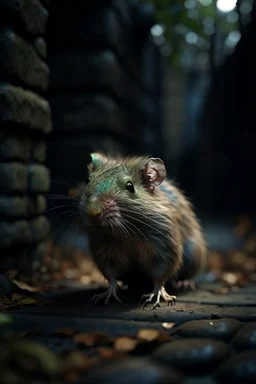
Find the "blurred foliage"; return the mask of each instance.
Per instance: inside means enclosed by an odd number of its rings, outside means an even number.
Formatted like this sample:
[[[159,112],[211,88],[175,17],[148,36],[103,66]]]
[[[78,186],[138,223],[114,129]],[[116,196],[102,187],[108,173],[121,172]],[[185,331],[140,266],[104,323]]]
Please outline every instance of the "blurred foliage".
[[[172,65],[176,66],[180,66],[182,53],[191,44],[185,41],[189,32],[195,33],[198,38],[198,44],[193,44],[199,52],[210,52],[210,46],[212,38],[216,31],[225,36],[230,32],[238,29],[238,19],[236,9],[233,12],[234,18],[230,17],[230,13],[226,13],[218,12],[215,0],[149,0],[143,0],[154,5],[156,18],[157,22],[163,26],[166,42],[170,48],[170,56]]]

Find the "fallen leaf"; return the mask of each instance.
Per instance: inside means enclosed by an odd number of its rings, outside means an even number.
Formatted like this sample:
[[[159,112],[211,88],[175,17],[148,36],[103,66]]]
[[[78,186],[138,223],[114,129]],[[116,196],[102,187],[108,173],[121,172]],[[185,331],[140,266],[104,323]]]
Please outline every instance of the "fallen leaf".
[[[13,283],[21,289],[24,290],[31,292],[39,292],[39,288],[38,287],[34,287],[29,285],[25,282],[14,279],[10,281],[14,282]]]
[[[230,292],[230,288],[228,287],[221,287],[219,288],[218,288],[211,290],[212,293],[221,294],[228,294]]]
[[[70,382],[74,382],[78,380],[80,375],[82,372],[86,372],[90,367],[98,362],[98,358],[94,357],[89,357],[80,351],[74,351],[76,350],[69,352],[65,357],[62,362],[62,375],[64,376],[65,380],[66,381]]]
[[[85,345],[83,346],[91,347],[101,343],[108,343],[110,340],[109,336],[106,335],[102,333],[79,333],[81,334],[76,334],[73,338],[74,342],[80,344]]]
[[[118,351],[127,352],[131,351],[135,349],[138,343],[138,341],[132,338],[123,336],[125,337],[119,337],[116,339],[115,340],[113,345],[114,349]]]
[[[162,327],[166,329],[170,329],[174,327],[176,324],[171,322],[170,323],[166,322],[164,322],[163,324],[162,322]]]
[[[67,328],[63,328],[61,329],[56,329],[53,333],[52,331],[51,335],[66,336],[73,336],[75,333],[75,331],[71,329]]]
[[[106,347],[99,347],[97,350],[99,354],[102,359],[110,359],[123,357],[125,354],[121,351],[112,348]]]
[[[137,336],[140,340],[152,342],[151,341],[157,340],[160,335],[160,332],[158,330],[152,329],[143,329],[138,331]]]
[[[11,298],[11,301],[16,302],[19,306],[22,305],[29,305],[38,303],[38,301],[34,298],[33,297],[20,295],[16,293],[14,293]]]

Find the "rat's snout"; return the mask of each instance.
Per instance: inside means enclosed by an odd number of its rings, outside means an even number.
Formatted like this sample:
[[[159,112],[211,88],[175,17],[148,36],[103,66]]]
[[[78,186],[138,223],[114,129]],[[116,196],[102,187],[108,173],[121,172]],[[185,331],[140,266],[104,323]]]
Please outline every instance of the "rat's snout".
[[[87,214],[89,217],[90,218],[99,218],[101,216],[102,212],[102,208],[100,203],[97,198],[92,198],[88,201],[87,210]]]

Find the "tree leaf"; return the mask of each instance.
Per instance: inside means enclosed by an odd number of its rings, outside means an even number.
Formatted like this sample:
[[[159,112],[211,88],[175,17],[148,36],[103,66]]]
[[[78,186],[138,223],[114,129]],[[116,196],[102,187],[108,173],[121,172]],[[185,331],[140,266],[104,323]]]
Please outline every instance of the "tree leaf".
[[[39,288],[38,287],[34,287],[29,285],[25,282],[14,279],[12,280],[11,280],[17,287],[23,290],[25,290],[31,292],[39,292]]]
[[[125,337],[118,337],[114,342],[114,346],[113,344],[114,349],[118,351],[127,352],[131,351],[135,349],[138,343],[138,340],[132,339],[134,338],[123,336]]]
[[[164,322],[163,324],[162,322],[162,327],[166,329],[170,329],[174,327],[176,324],[177,323],[169,322]]]
[[[91,347],[96,345],[110,342],[110,338],[108,335],[101,333],[79,333],[74,336],[73,339],[75,343],[85,345],[83,346]]]

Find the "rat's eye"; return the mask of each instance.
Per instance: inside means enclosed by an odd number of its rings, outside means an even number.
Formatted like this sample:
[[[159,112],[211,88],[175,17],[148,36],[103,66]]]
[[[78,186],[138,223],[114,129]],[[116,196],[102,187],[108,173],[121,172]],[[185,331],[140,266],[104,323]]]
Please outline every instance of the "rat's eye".
[[[128,181],[126,185],[126,190],[128,190],[130,192],[134,193],[135,191],[133,184],[129,181]]]
[[[88,184],[90,182],[91,178],[89,175],[88,175],[86,179],[86,184]]]

